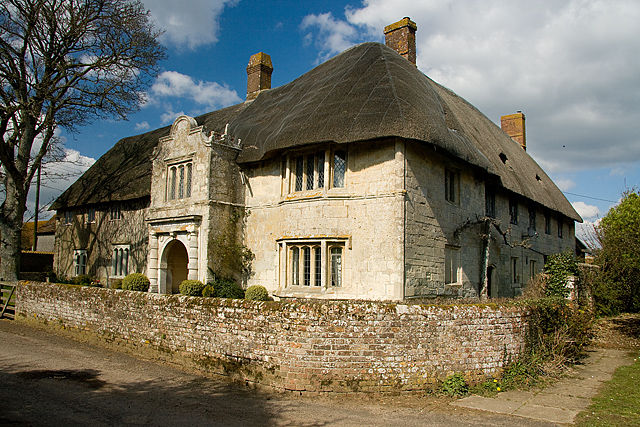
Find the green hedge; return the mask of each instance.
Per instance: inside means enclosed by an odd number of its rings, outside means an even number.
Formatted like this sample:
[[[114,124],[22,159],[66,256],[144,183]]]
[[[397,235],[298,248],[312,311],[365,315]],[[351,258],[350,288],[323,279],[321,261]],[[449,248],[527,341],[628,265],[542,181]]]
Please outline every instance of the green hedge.
[[[134,291],[147,292],[150,286],[150,282],[148,278],[144,274],[138,273],[133,273],[126,276],[122,281],[122,290],[130,290]]]
[[[246,300],[263,301],[269,300],[269,296],[268,292],[264,286],[258,285],[253,285],[248,288],[245,292],[245,296],[244,296]]]
[[[205,287],[204,283],[198,280],[185,280],[180,284],[179,289],[181,294],[191,296],[203,296],[203,290]]]
[[[245,295],[244,289],[237,284],[234,279],[227,278],[216,280],[218,281],[212,284],[215,290],[216,296],[220,298],[225,298],[244,299]]]

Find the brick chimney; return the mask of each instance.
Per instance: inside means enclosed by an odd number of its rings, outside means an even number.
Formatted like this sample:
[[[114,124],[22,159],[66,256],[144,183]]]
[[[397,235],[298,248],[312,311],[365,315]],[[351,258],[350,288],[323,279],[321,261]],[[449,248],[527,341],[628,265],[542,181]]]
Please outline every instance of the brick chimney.
[[[413,64],[416,65],[416,46],[415,33],[417,30],[417,25],[408,17],[403,18],[403,19],[384,28],[385,40],[385,44],[399,53]]]
[[[248,75],[247,88],[247,100],[254,100],[262,90],[271,89],[271,77],[273,70],[273,68],[270,56],[265,53],[261,52],[251,56],[249,63],[246,69]]]
[[[526,152],[526,143],[525,120],[525,115],[519,111],[515,114],[507,115],[501,117],[501,126],[502,130],[506,133],[516,142],[520,144]]]

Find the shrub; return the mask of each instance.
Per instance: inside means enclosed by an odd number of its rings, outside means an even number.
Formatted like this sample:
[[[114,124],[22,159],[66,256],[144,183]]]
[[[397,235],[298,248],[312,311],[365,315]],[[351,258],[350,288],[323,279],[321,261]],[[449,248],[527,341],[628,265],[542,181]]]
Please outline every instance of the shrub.
[[[84,275],[80,275],[76,276],[73,280],[73,283],[77,285],[82,285],[84,286],[89,285],[92,283],[92,279],[89,275],[83,274]]]
[[[548,275],[544,273],[539,273],[530,279],[524,288],[521,297],[524,299],[532,299],[543,298],[546,296],[546,292],[548,277]]]
[[[202,292],[202,296],[205,297],[216,297],[216,291],[213,285],[208,284],[203,288]]]
[[[457,373],[447,377],[440,387],[441,392],[451,397],[460,396],[464,395],[468,393],[469,388],[462,374]]]
[[[203,296],[203,290],[205,286],[201,281],[197,280],[185,280],[180,284],[179,289],[181,294],[191,296]]]
[[[147,292],[150,286],[150,282],[148,278],[144,274],[138,273],[133,273],[126,276],[122,281],[122,289],[126,290],[130,290],[143,292]]]
[[[563,373],[565,366],[569,363],[575,363],[582,355],[582,348],[590,343],[593,314],[587,310],[578,309],[574,303],[561,297],[547,297],[538,299],[524,300],[517,303],[528,308],[529,312],[528,321],[528,328],[525,347],[516,360],[510,360],[505,353],[501,382],[505,389],[509,388],[534,386],[540,383],[546,377],[556,377]]]
[[[111,287],[113,289],[122,289],[122,279],[117,279],[112,282]]]
[[[247,300],[260,301],[265,301],[269,300],[269,296],[267,291],[265,287],[260,285],[253,285],[248,288],[245,292],[244,298]]]
[[[245,296],[245,291],[232,279],[228,278],[224,278],[218,280],[213,284],[217,297],[222,298],[228,298],[243,299]]]

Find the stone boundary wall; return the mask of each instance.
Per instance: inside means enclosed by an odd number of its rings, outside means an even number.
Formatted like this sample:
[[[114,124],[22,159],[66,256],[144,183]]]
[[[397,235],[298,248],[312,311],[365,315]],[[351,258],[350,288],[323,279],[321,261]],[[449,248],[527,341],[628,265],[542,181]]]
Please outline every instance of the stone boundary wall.
[[[22,281],[17,288],[16,319],[75,331],[126,346],[136,352],[152,351],[164,355],[163,359],[187,364],[207,372],[226,375],[244,382],[264,385],[283,390],[323,392],[386,392],[430,389],[452,372],[461,372],[471,381],[482,381],[498,372],[506,356],[515,357],[523,349],[526,331],[526,313],[523,308],[489,305],[427,306],[355,301],[287,302],[260,302],[168,295]]]

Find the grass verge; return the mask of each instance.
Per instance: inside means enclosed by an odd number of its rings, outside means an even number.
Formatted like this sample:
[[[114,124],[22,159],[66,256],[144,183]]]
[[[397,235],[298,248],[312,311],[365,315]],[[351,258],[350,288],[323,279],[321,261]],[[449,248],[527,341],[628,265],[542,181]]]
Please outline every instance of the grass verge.
[[[576,417],[576,424],[580,427],[596,426],[600,427],[607,426],[640,426],[640,389],[638,385],[640,378],[640,357],[636,355],[634,364],[630,366],[624,366],[617,369],[611,381],[607,382],[596,397],[592,401],[592,405]]]

